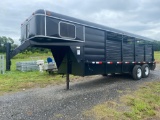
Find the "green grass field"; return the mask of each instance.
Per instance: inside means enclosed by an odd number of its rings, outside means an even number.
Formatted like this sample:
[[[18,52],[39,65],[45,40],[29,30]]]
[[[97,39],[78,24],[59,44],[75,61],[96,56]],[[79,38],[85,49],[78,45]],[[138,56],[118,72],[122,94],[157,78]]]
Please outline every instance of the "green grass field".
[[[160,62],[160,51],[157,51],[154,53],[155,59],[159,64]]]
[[[138,90],[133,93],[130,92],[130,94],[123,96],[120,98],[119,102],[112,100],[114,101],[108,101],[105,103],[94,106],[94,107],[87,111],[84,111],[84,115],[88,118],[92,118],[96,120],[120,120],[118,119],[125,120],[159,120],[160,118],[160,82],[151,82],[153,83],[148,83],[144,85]]]
[[[37,87],[44,87],[48,85],[52,85],[64,83],[65,82],[65,78],[66,77],[62,78],[62,75],[59,75],[55,73],[53,74],[48,74],[48,72],[44,71],[45,72],[41,73],[38,71],[23,72],[19,71],[16,70],[16,62],[25,61],[30,61],[34,59],[29,57],[28,58],[22,59],[12,59],[11,71],[6,71],[4,75],[0,75],[0,95],[4,94],[4,93],[20,91],[26,89]],[[44,60],[47,60],[45,59],[49,56],[38,56],[37,58]],[[71,77],[73,77],[72,75]]]

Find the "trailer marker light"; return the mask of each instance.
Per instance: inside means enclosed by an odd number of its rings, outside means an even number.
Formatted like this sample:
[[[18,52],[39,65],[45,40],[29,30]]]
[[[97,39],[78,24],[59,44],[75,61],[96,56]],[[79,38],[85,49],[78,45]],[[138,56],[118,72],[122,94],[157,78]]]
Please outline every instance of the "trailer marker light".
[[[51,13],[47,11],[46,14],[46,15],[50,16],[51,14]]]
[[[107,64],[113,64],[113,62],[107,62]]]

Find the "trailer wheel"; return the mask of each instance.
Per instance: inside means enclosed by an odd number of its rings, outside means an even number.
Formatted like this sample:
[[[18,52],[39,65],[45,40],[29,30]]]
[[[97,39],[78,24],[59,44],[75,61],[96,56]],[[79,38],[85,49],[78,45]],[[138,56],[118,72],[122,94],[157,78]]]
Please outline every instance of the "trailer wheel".
[[[144,64],[143,66],[142,64],[142,77],[144,78],[148,77],[150,73],[150,69],[148,64]]]
[[[134,80],[140,80],[142,77],[142,69],[140,65],[135,65],[132,71],[132,76]]]

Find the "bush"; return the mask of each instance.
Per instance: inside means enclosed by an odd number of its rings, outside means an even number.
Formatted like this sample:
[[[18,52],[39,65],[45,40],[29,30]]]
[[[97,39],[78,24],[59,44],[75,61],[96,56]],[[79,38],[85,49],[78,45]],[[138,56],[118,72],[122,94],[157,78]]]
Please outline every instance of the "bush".
[[[32,57],[45,56],[52,56],[51,52],[45,53],[41,53],[37,52],[33,53],[31,51],[27,51],[29,52],[20,53],[12,58],[15,59],[23,59]]]

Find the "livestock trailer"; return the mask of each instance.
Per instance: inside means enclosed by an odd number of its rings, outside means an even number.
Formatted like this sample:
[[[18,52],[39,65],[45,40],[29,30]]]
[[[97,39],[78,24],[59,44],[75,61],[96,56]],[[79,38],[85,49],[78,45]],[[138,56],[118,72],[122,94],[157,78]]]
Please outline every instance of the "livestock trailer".
[[[7,51],[8,55],[7,60],[7,68],[10,69],[10,59],[17,54],[23,50],[30,46],[35,47],[47,48],[51,50],[58,68],[58,73],[65,74],[67,73],[67,82],[69,86],[69,74],[77,75],[81,76],[94,75],[100,74],[105,75],[115,73],[128,73],[132,75],[135,80],[138,80],[149,76],[150,70],[154,70],[155,66],[154,54],[152,42],[152,39],[133,34],[101,25],[85,21],[71,17],[55,13],[50,11],[44,10],[36,10],[21,26],[21,45],[13,51]],[[10,49],[10,46],[6,47]]]

